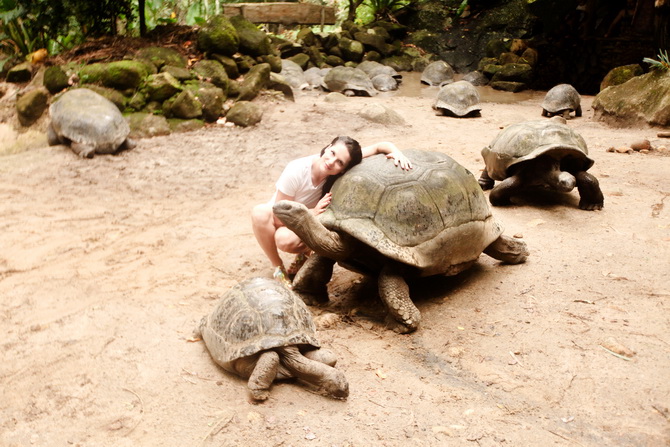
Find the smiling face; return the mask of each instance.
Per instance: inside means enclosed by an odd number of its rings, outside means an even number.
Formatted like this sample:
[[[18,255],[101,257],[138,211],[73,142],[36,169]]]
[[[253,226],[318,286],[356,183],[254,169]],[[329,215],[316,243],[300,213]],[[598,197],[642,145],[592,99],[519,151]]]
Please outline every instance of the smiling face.
[[[336,175],[342,173],[350,163],[351,157],[347,148],[343,143],[338,142],[326,148],[320,158],[320,163],[324,173],[328,176]]]

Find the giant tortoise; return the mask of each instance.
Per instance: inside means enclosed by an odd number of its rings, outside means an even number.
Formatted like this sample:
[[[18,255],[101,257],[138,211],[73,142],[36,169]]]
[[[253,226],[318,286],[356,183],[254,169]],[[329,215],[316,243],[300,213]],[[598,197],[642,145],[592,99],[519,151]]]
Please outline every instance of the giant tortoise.
[[[455,275],[474,264],[482,252],[502,261],[514,264],[524,262],[528,254],[525,243],[502,235],[502,227],[493,217],[482,190],[471,173],[446,154],[408,149],[406,154],[413,164],[412,170],[399,169],[383,155],[371,156],[351,169],[335,182],[332,189],[332,202],[323,214],[315,216],[302,204],[291,201],[278,201],[273,208],[275,215],[314,251],[294,280],[293,289],[309,304],[324,303],[328,301],[327,287],[335,262],[353,271],[377,276],[379,294],[388,311],[387,321],[393,331],[405,333],[417,330],[421,314],[410,298],[406,278],[436,275]]]
[[[194,333],[203,339],[214,361],[227,371],[248,379],[248,387],[253,400],[266,400],[269,396],[269,389],[275,379],[296,378],[318,387],[327,394],[336,398],[346,398],[348,394],[348,383],[342,372],[334,368],[336,358],[332,352],[320,348],[311,314],[304,302],[294,293],[273,279],[259,277],[248,279],[237,284],[219,300],[214,310],[203,318]]]
[[[570,113],[574,111],[576,117],[582,117],[581,97],[575,88],[569,84],[558,84],[549,90],[546,94],[542,104],[542,116],[549,116],[560,115],[568,120]]]
[[[529,188],[551,190],[559,192],[570,192],[577,186],[580,196],[579,208],[586,210],[599,210],[603,208],[604,198],[597,179],[586,171],[595,163],[588,155],[587,145],[582,136],[566,125],[566,120],[558,115],[548,120],[534,120],[517,123],[504,128],[494,139],[491,144],[482,150],[485,167],[478,182],[484,190],[492,189],[489,196],[490,203],[497,206],[511,204],[511,198]],[[495,181],[501,182],[495,186]]]
[[[442,86],[439,91],[432,107],[437,115],[456,117],[472,117],[481,116],[480,95],[476,88],[469,82],[461,80],[448,84]]]
[[[134,143],[128,139],[130,129],[128,124],[116,105],[101,95],[89,89],[83,88],[77,88],[63,93],[49,108],[51,121],[47,129],[47,137],[49,145],[65,144],[70,146],[73,151],[82,157],[90,158],[97,154],[108,154],[133,147]]]

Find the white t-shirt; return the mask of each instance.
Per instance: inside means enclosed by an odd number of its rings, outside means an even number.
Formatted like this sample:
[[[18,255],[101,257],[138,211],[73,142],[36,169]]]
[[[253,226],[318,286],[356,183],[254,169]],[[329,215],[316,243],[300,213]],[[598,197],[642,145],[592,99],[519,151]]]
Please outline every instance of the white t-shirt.
[[[291,161],[286,167],[276,183],[276,189],[286,195],[294,197],[295,201],[302,203],[308,208],[314,208],[322,196],[322,190],[325,180],[318,185],[312,185],[311,167],[314,160],[319,155],[313,155]],[[276,199],[276,192],[271,201],[273,204]]]

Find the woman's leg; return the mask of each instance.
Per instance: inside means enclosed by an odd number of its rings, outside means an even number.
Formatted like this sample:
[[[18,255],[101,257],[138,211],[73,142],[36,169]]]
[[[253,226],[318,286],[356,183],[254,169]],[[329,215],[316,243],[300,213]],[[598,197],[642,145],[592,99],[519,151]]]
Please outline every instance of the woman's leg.
[[[283,262],[278,252],[278,247],[275,238],[275,234],[277,229],[274,222],[274,215],[270,204],[261,204],[254,207],[252,211],[252,226],[254,234],[259,244],[269,260],[273,267],[283,266]]]

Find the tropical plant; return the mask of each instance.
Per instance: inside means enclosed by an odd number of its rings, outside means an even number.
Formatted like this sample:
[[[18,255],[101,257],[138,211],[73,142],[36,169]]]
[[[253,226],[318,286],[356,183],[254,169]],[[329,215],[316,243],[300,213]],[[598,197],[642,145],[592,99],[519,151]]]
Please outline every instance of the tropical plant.
[[[659,49],[658,60],[651,58],[646,58],[648,57],[643,58],[643,62],[650,64],[651,68],[657,69],[661,70],[666,71],[670,69],[670,61],[667,50],[663,51],[664,50]]]
[[[372,18],[372,20],[362,20],[366,22],[378,20],[386,20],[395,21],[394,13],[409,5],[412,0],[365,0],[363,3],[363,8],[366,9],[369,14]],[[365,15],[363,13],[358,15]]]

